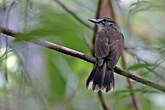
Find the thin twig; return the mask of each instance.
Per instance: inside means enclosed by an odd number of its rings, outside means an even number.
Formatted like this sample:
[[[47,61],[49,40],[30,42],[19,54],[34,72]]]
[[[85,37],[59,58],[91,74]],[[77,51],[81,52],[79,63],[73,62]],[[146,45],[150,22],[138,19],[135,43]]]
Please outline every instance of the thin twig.
[[[133,89],[133,85],[130,79],[128,77],[127,79],[128,87],[130,90],[131,95],[132,103],[134,110],[139,110],[139,109],[135,95]],[[121,57],[122,59],[122,65],[123,69],[126,69],[127,67],[124,54],[122,53]]]
[[[53,0],[59,5],[66,11],[70,14],[78,21],[85,26],[90,29],[93,30],[93,28],[79,17],[72,11],[67,7],[60,1],[58,0]]]
[[[79,58],[86,61],[91,63],[95,63],[95,61],[96,61],[94,57],[89,56],[85,54],[72,49],[70,49],[66,47],[62,46],[46,41],[40,41],[36,42],[33,42],[43,47],[58,51],[65,54],[78,58]],[[134,75],[133,73],[127,72],[123,70],[116,66],[114,69],[114,71],[118,74],[132,79],[143,84],[151,87],[161,91],[164,92],[165,92],[165,86],[161,85],[146,79],[141,77],[142,76]],[[17,32],[9,29],[7,29],[5,28],[0,26],[0,32],[7,35],[13,36],[20,33]]]
[[[8,41],[8,37],[5,37],[6,47],[5,54],[4,52],[5,56],[5,76],[6,84],[8,81],[8,77],[7,64],[8,52],[9,46]],[[15,4],[15,1],[13,1],[9,7],[6,13],[5,19],[6,21],[5,20],[6,25],[5,23],[6,27],[8,27],[9,18],[9,15],[11,11],[11,10]]]
[[[126,49],[125,49],[127,52],[138,60],[138,62],[142,62],[146,64],[147,64],[149,63],[139,57],[134,53],[130,51],[129,51]],[[157,76],[162,80],[165,81],[165,80],[164,76],[160,74],[154,70],[155,68],[152,69],[148,67],[146,67],[147,70],[153,73]]]
[[[0,32],[7,35],[12,36],[17,34],[21,34],[20,33],[13,30],[8,29],[4,27],[0,26]]]
[[[92,52],[93,51],[93,47],[92,44],[89,39],[87,35],[85,34],[87,33],[83,33],[83,37],[86,42],[86,43],[88,47],[91,51]]]
[[[79,58],[84,60],[88,62],[95,63],[95,58],[87,55],[83,53],[77,51],[63,46],[61,46],[57,44],[52,43],[47,41],[40,41],[42,40],[39,41],[33,42],[40,45],[41,46],[54,50],[61,52],[65,54]]]
[[[133,89],[133,85],[130,79],[128,77],[127,79],[128,87],[130,90],[131,95],[132,103],[134,110],[139,110],[139,109],[135,95]],[[125,58],[123,51],[121,57],[122,59],[121,60],[123,69],[126,70],[127,68],[127,66]],[[112,14],[114,17],[114,21],[115,19],[114,13]],[[113,12],[115,11],[111,11]]]
[[[98,92],[98,97],[104,110],[109,110],[108,106],[106,104],[101,91]]]

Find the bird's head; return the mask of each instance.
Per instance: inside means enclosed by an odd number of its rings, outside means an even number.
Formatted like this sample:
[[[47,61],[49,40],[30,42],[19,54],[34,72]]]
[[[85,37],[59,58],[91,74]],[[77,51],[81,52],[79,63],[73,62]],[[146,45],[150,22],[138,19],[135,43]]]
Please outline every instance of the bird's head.
[[[99,26],[103,28],[112,27],[110,26],[118,27],[116,23],[116,22],[109,18],[105,17],[97,19],[88,19],[89,21],[99,25]]]

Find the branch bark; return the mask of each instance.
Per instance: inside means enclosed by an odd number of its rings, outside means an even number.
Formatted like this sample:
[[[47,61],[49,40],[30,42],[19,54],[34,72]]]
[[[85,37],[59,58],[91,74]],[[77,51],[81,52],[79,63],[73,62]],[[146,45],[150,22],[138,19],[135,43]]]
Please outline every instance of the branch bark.
[[[103,97],[103,95],[101,91],[98,92],[98,97],[104,110],[109,110],[108,106],[107,106]]]
[[[88,28],[92,30],[93,28],[79,17],[72,11],[67,7],[60,1],[58,0],[54,0],[57,4],[61,6],[65,11],[72,15],[75,19]]]
[[[160,77],[158,78],[162,80],[165,81],[165,77],[153,69],[156,69],[154,68],[146,67],[147,70],[153,73],[158,77]],[[124,50],[127,52],[132,56],[136,58],[139,63],[141,62],[145,64],[148,64],[148,62],[140,58],[134,53],[130,51],[127,49]]]
[[[91,63],[95,63],[95,58],[87,55],[85,54],[72,49],[70,49],[66,47],[62,46],[46,41],[36,41],[38,42],[33,42],[43,47],[50,49],[55,50],[60,52],[74,57],[79,58],[86,61]],[[143,84],[151,87],[161,91],[164,92],[165,92],[165,86],[158,84],[154,82],[141,77],[137,75],[132,74],[134,73],[130,73],[128,72],[123,70],[116,66],[114,69],[114,71],[118,74],[132,79],[133,80],[134,80]],[[7,35],[12,36],[17,35],[15,34],[19,34],[20,33],[13,30],[7,29],[3,27],[0,26],[0,32]]]

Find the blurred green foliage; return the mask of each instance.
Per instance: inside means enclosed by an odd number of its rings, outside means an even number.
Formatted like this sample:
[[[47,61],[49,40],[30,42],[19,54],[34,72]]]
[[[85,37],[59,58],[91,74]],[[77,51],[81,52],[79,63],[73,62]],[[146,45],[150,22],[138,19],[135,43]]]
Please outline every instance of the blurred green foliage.
[[[150,64],[135,64],[133,65],[128,67],[127,69],[130,70],[135,70],[143,68],[146,68],[152,65]]]
[[[54,58],[55,54],[53,54],[49,52],[47,52],[47,57],[46,55],[47,60],[45,61],[47,61],[46,66],[47,64],[47,69],[48,75],[47,73],[49,80],[48,79],[49,83],[49,87],[50,86],[49,90],[50,88],[48,95],[50,96],[47,96],[51,99],[56,99],[58,100],[64,98],[65,94],[66,82],[64,78],[60,73],[57,67],[55,66],[54,61],[52,58]],[[53,102],[52,100],[49,101]]]
[[[62,43],[67,46],[71,48],[76,48],[80,50],[86,50],[87,48],[84,41],[83,40],[83,32],[85,28],[78,22],[67,13],[65,12],[58,12],[58,10],[52,9],[48,8],[50,9],[47,9],[43,10],[43,12],[40,18],[40,24],[33,26],[35,27],[30,27],[28,32],[25,34],[21,34],[17,35],[15,41],[30,40],[34,39],[33,40],[38,38],[38,39],[42,38],[47,37],[52,40],[53,38],[58,39],[56,38],[61,39]],[[59,41],[58,43],[60,43]]]
[[[16,53],[16,51],[12,51],[12,56],[9,55],[7,59],[2,58],[0,64],[0,70],[1,74],[0,83],[0,103],[5,105],[6,101],[11,106],[12,110],[49,110],[101,110],[102,108],[98,98],[97,94],[92,91],[86,89],[85,83],[87,78],[92,70],[93,64],[84,61],[49,49],[37,47],[38,52],[42,57],[38,61],[39,56],[35,55],[35,59],[31,59],[30,55],[34,52],[32,48],[25,50],[21,44],[27,46],[24,41],[31,41],[41,39],[45,40],[65,46],[69,48],[77,50],[90,55],[90,51],[83,37],[84,33],[86,34],[92,44],[93,32],[73,18],[70,14],[65,11],[54,2],[50,0],[46,1],[31,0],[27,1],[18,0],[18,2],[15,6],[18,12],[15,12],[20,16],[24,16],[22,21],[20,21],[21,27],[26,26],[26,33],[17,35],[14,43],[19,46],[15,48],[21,48],[25,51],[30,51],[27,56],[23,54],[24,52],[20,51],[21,55]],[[126,54],[127,71],[137,74],[145,78],[164,85],[165,80],[163,80],[165,67],[164,62],[164,52],[165,45],[164,34],[164,24],[165,26],[164,17],[165,17],[164,8],[165,1],[163,0],[158,1],[154,0],[144,1],[127,1],[114,1],[114,8],[120,26],[125,38],[125,46],[128,47],[128,53]],[[131,99],[131,92],[124,77],[119,76],[115,73],[115,86],[114,90],[108,94],[104,94],[104,97],[108,106],[113,110],[133,110]],[[141,110],[164,110],[165,106],[158,105],[152,100],[159,100],[151,96],[158,94],[163,96],[161,92],[133,81],[133,88],[132,92],[134,92]],[[87,18],[94,18],[96,11],[96,7],[98,0],[91,1],[87,0],[74,0],[70,1],[66,0],[61,0],[68,8],[75,12],[77,16],[81,17],[84,22],[88,22]],[[20,60],[11,60],[8,65],[12,68],[7,68],[9,79],[8,84],[4,79],[5,68],[4,61],[15,55]],[[35,60],[34,68],[28,68],[26,61]],[[34,72],[35,75],[30,74],[28,70],[29,69],[33,72],[37,68],[41,69],[40,74]],[[26,18],[28,23],[25,25],[23,21]],[[44,67],[41,66],[41,59],[43,60]],[[23,10],[27,11],[26,17],[24,14]],[[131,55],[129,51],[133,52],[136,55]],[[16,49],[10,45],[10,49]],[[1,50],[5,48],[0,45]],[[5,107],[1,110],[5,110],[8,106]],[[119,62],[117,66],[122,66]],[[16,65],[11,66],[12,62]],[[151,70],[155,71],[158,73],[151,72]],[[142,59],[140,62],[137,58]]]

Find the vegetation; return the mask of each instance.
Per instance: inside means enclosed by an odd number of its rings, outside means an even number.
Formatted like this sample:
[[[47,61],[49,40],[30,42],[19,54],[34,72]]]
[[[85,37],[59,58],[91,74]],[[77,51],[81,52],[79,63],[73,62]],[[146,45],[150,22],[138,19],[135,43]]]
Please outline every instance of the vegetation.
[[[87,110],[140,110],[165,110],[165,84],[164,86],[165,78],[164,71],[165,67],[164,62],[165,43],[164,34],[164,8],[165,0],[132,1],[126,0],[95,0],[91,1],[87,0],[46,0],[19,0],[15,1],[9,0],[3,0],[0,3],[0,65],[0,109],[5,110]],[[122,56],[115,69],[115,87],[113,91],[108,94],[94,92],[85,88],[86,81],[92,69],[95,59],[93,56],[93,40],[97,31],[97,27],[87,21],[90,18],[98,18],[104,16],[110,17],[118,23],[125,38],[125,49]]]

